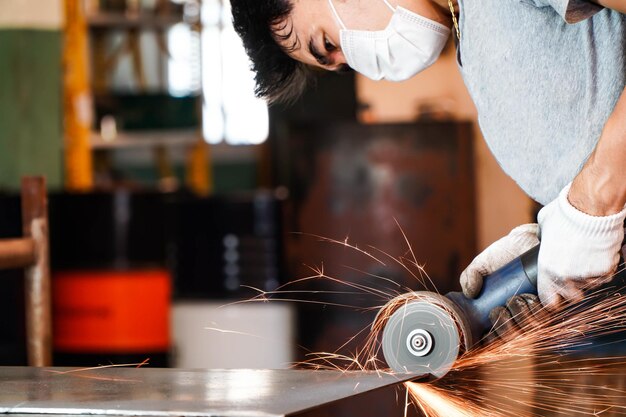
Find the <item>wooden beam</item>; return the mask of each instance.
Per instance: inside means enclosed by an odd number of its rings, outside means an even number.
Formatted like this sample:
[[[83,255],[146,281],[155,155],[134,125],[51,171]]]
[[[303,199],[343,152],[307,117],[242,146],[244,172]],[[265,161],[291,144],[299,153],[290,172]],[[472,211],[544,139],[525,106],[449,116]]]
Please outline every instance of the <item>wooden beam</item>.
[[[31,266],[35,263],[35,244],[32,238],[23,238],[21,239],[4,239],[0,240],[0,269],[24,268]]]

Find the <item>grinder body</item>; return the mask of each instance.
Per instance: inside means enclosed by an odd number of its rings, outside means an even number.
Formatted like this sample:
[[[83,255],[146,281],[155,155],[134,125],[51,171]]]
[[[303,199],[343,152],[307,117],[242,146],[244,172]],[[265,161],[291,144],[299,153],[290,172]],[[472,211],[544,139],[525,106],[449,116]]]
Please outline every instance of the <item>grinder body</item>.
[[[439,378],[449,371],[463,348],[468,349],[478,342],[481,338],[492,326],[489,316],[490,311],[496,307],[505,305],[509,298],[516,295],[526,293],[536,294],[537,271],[538,245],[493,273],[484,277],[483,286],[477,298],[469,299],[459,292],[451,292],[444,296],[434,293],[426,292],[414,293],[417,297],[411,298],[388,318],[383,331],[382,346],[386,362],[394,371],[427,374]]]
[[[539,249],[539,244],[491,274],[485,277],[481,291],[475,299],[469,299],[459,292],[451,292],[445,295],[457,305],[468,322],[470,329],[462,329],[470,332],[464,336],[469,342],[468,348],[477,343],[480,339],[493,326],[488,316],[492,309],[499,306],[504,306],[511,297],[521,294],[537,294],[537,264]]]

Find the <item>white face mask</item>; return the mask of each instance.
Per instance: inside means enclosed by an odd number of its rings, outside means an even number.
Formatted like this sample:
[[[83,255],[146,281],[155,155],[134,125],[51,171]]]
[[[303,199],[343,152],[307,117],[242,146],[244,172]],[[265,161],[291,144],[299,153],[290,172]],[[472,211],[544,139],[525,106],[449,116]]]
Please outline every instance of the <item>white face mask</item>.
[[[443,49],[450,34],[450,29],[440,23],[433,21],[401,7],[393,8],[387,0],[383,0],[388,7],[393,11],[393,15],[388,25],[384,30],[376,31],[348,30],[338,14],[332,0],[328,0],[331,8],[341,28],[340,33],[340,42],[343,53],[349,66],[356,71],[374,80],[402,81],[412,77],[434,63]]]

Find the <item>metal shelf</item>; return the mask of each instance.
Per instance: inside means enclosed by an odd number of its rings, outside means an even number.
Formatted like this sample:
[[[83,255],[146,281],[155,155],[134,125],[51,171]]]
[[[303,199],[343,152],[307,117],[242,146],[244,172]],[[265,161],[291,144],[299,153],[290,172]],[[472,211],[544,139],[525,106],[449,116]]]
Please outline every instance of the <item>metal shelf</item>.
[[[194,144],[201,138],[201,131],[194,129],[187,130],[163,130],[132,132],[120,132],[114,140],[104,140],[99,132],[92,132],[90,140],[92,149],[115,149],[162,146],[182,146]]]
[[[95,29],[118,29],[122,30],[135,29],[166,29],[178,23],[186,23],[181,16],[171,15],[137,14],[131,14],[104,12],[99,13],[88,16],[88,23],[90,28]]]

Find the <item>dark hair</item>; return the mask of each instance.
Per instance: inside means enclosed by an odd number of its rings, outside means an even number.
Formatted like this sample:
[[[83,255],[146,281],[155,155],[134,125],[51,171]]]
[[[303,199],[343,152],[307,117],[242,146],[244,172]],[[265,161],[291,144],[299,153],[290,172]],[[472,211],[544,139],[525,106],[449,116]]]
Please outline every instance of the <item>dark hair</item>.
[[[305,64],[298,62],[287,54],[293,49],[281,47],[277,41],[286,40],[292,35],[292,29],[283,35],[277,35],[274,31],[276,25],[290,25],[287,19],[293,8],[292,0],[231,0],[234,28],[243,41],[245,49],[252,62],[252,69],[255,73],[255,94],[259,97],[264,98],[271,102],[292,102],[300,96],[306,87],[310,75],[310,71]],[[300,45],[294,42],[292,48],[296,49]]]

